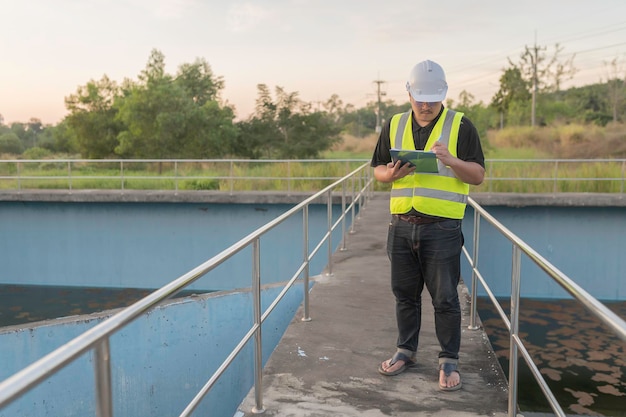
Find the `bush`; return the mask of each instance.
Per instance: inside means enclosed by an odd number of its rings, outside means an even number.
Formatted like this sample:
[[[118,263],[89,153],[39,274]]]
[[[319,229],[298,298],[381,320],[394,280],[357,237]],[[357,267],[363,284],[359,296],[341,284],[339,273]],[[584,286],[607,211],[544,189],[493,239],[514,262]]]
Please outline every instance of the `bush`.
[[[186,180],[181,182],[180,189],[187,190],[219,190],[219,180],[215,179],[196,179],[192,180]]]
[[[0,153],[6,153],[20,155],[24,150],[23,145],[18,137],[15,133],[11,132],[0,135]]]
[[[33,159],[31,160],[43,159],[52,155],[52,153],[48,150],[43,148],[37,147],[33,147],[28,149],[22,154],[23,159]]]

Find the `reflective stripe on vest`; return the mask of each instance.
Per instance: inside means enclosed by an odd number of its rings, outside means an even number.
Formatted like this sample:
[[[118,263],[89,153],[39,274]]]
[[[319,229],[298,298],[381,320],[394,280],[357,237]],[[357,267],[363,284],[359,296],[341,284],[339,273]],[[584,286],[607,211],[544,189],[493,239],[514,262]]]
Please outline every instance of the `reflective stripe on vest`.
[[[457,179],[452,170],[438,161],[439,173],[416,173],[393,182],[390,201],[390,209],[392,214],[400,214],[408,212],[413,208],[422,213],[436,216],[459,219],[463,218],[469,191],[469,185]],[[450,153],[456,157],[459,128],[463,114],[445,109],[435,125],[425,146],[425,150],[430,150],[436,141],[447,145]],[[393,116],[390,126],[390,146],[399,149],[415,149],[412,131],[412,111]]]

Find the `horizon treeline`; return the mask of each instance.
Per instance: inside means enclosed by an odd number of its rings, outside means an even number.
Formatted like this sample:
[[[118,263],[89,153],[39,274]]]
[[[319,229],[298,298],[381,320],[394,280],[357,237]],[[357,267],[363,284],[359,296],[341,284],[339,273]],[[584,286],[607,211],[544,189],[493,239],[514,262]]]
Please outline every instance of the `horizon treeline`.
[[[398,104],[391,100],[371,102],[361,108],[345,103],[336,94],[316,106],[300,99],[297,92],[289,92],[278,86],[272,89],[264,84],[258,84],[255,109],[247,119],[236,122],[234,109],[222,100],[220,94],[224,87],[224,80],[213,73],[209,64],[203,59],[181,65],[175,74],[165,73],[165,57],[159,50],[152,50],[144,70],[133,80],[128,78],[118,83],[104,75],[100,80],[91,80],[64,99],[68,114],[58,125],[43,125],[39,119],[31,118],[28,122],[5,125],[0,115],[0,154],[36,159],[52,155],[78,155],[86,159],[128,158],[133,159],[207,159],[234,158],[257,159],[315,159],[340,142],[344,134],[360,138],[370,136],[393,115],[411,109],[408,102]],[[616,60],[611,61],[609,69],[611,74],[605,82],[562,90],[558,87],[576,73],[572,60],[561,62],[558,57],[560,50],[557,44],[553,59],[533,56],[528,47],[518,63],[509,62],[500,79],[500,88],[489,103],[477,102],[471,93],[462,91],[457,100],[446,99],[445,106],[465,113],[477,127],[482,138],[486,138],[488,131],[523,126],[537,127],[572,124],[604,126],[624,121],[626,109],[626,78]]]

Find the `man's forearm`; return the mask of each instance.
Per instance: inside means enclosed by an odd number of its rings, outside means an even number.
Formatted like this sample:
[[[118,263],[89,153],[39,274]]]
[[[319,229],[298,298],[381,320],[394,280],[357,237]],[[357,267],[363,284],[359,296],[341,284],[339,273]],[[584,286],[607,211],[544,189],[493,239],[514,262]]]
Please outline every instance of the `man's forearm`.
[[[457,158],[454,164],[450,166],[453,171],[458,179],[468,184],[473,185],[479,185],[483,182],[484,178],[485,171],[483,167],[479,164],[475,162],[464,161]]]

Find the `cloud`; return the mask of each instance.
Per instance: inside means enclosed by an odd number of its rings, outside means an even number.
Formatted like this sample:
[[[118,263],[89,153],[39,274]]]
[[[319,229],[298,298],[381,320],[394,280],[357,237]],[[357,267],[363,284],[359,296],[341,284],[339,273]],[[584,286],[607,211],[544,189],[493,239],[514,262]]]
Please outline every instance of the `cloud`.
[[[269,11],[253,3],[234,4],[229,10],[227,19],[230,30],[234,32],[247,32],[252,30],[259,26],[262,22],[267,20],[271,14]]]

